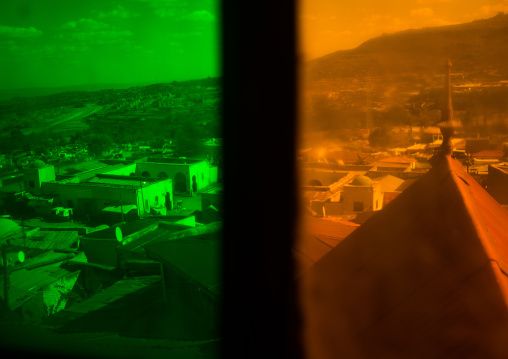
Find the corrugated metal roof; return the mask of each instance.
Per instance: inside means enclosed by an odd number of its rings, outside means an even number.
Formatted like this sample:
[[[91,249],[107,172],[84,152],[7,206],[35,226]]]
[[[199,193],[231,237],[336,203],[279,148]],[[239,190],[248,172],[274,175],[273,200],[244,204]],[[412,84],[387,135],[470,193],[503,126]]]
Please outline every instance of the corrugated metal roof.
[[[333,248],[332,246],[319,239],[318,237],[310,235],[296,242],[292,249],[302,255],[313,263],[316,263],[320,259]]]
[[[37,292],[58,280],[67,276],[77,276],[80,271],[71,272],[60,267],[63,262],[58,262],[30,270],[23,268],[14,271],[10,273],[10,286],[9,295],[10,309],[14,310],[32,297],[37,294]],[[33,265],[47,261],[54,260],[65,257],[66,254],[49,251],[31,261],[25,261],[24,266]],[[0,278],[0,287],[3,287],[4,278]],[[4,298],[3,290],[0,290],[0,297]]]
[[[62,262],[52,263],[56,261],[70,259],[69,253],[56,252],[52,250],[46,250],[39,252],[42,249],[36,248],[30,250],[34,251],[38,251],[38,254],[25,260],[24,262],[19,264],[15,267],[16,269],[37,267],[45,265],[46,263],[50,263],[50,265],[54,265],[59,266]],[[22,249],[23,251],[26,249]]]
[[[90,298],[82,302],[75,304],[68,308],[64,309],[65,312],[68,312],[84,314],[104,307],[110,303],[129,294],[144,288],[156,282],[160,281],[160,276],[145,276],[143,277],[135,277],[123,279],[117,282]]]
[[[383,196],[383,206],[385,206],[396,198],[402,192],[385,192]]]
[[[157,219],[149,218],[131,221],[120,225],[120,228],[124,237],[142,230],[153,225],[159,224]],[[83,237],[92,239],[94,238],[99,239],[117,239],[115,234],[116,228],[107,228],[105,229],[96,231],[88,233]]]
[[[309,269],[315,262],[313,261],[309,258],[305,256],[305,255],[294,248],[292,248],[292,256],[294,261],[296,265],[297,271],[296,276],[297,276]]]
[[[304,235],[299,237],[293,245],[292,251],[296,258],[294,258],[297,263],[297,276],[302,273],[328,253],[334,247],[355,230],[360,225],[350,222],[324,219],[306,216],[303,219],[305,223],[304,231]]]
[[[20,225],[14,221],[6,218],[0,218],[0,239],[11,238],[9,237],[17,235],[21,233],[22,229]]]
[[[189,228],[189,226],[175,224],[171,224],[173,225],[163,228],[157,228],[150,232],[145,234],[139,238],[132,241],[120,247],[121,250],[125,251],[144,252],[143,246],[148,243],[153,242],[158,242],[166,240],[170,238],[172,234],[182,231]]]
[[[71,248],[73,244],[77,242],[78,238],[78,231],[40,231],[30,236],[29,235],[26,239],[20,238],[11,241],[11,244],[19,246],[23,246],[29,248],[38,248],[46,250],[49,249],[67,249]]]
[[[316,236],[320,236],[341,239],[345,238],[357,228],[358,224],[346,221],[339,221],[331,219],[321,218],[306,216],[304,220],[305,220],[305,230],[310,234]]]
[[[410,178],[406,180],[400,185],[400,186],[396,188],[396,191],[400,191],[400,192],[404,191],[408,188],[420,178]]]
[[[218,183],[213,185],[212,185],[198,191],[198,193],[203,193],[218,194],[222,194],[223,190],[224,190],[223,185],[222,183]]]
[[[181,239],[145,245],[149,257],[163,262],[176,269],[201,285],[215,295],[221,295],[222,282],[222,278],[220,270],[221,249],[220,232],[214,232]]]
[[[133,210],[137,209],[137,205],[125,205],[121,206],[112,206],[106,207],[102,210],[104,211],[109,212],[119,213],[123,212],[125,214]]]
[[[483,150],[470,155],[474,157],[491,158],[498,158],[505,157],[505,153],[503,151],[495,150]]]
[[[387,157],[389,158],[384,158],[377,161],[378,162],[385,164],[387,163],[402,164],[410,164],[417,161],[415,160],[417,159],[405,157]]]

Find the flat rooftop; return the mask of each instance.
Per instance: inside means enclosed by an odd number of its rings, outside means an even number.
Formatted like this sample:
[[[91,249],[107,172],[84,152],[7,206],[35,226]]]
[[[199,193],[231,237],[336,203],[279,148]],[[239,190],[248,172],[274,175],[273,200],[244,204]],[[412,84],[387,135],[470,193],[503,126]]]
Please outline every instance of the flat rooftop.
[[[82,184],[99,184],[117,186],[125,186],[138,188],[143,185],[148,185],[168,179],[166,178],[157,178],[159,179],[151,178],[143,178],[142,180],[134,178],[127,176],[124,178],[102,178],[96,177],[92,178],[85,182],[82,182]]]
[[[103,167],[93,169],[73,174],[74,175],[64,175],[70,177],[58,181],[56,182],[62,183],[66,183],[73,180],[73,177],[78,176],[83,179],[91,178],[95,176],[96,174],[100,174],[110,172],[130,165],[130,163],[126,164],[122,163],[120,164],[110,165],[106,165]]]
[[[62,175],[70,176],[85,172],[96,170],[103,168],[110,166],[109,165],[100,161],[85,161],[79,163],[69,164],[62,166],[55,166],[55,171],[56,169],[57,174]]]
[[[212,185],[202,189],[198,191],[198,193],[217,194],[223,194],[224,189],[222,183],[218,183],[213,185]]]
[[[504,162],[502,163],[491,164],[489,165],[495,168],[498,169],[507,174],[508,174],[508,162]]]
[[[119,188],[134,189],[138,189],[142,187],[146,187],[157,182],[167,180],[167,178],[144,178],[140,181],[129,176],[117,176],[120,177],[125,177],[123,178],[103,178],[95,177],[78,183],[66,182],[61,181],[57,182],[71,186],[103,187],[108,188]]]
[[[152,157],[147,159],[147,162],[162,163],[173,164],[177,164],[188,165],[203,162],[203,161],[204,160],[184,158],[186,159],[181,158],[177,158],[159,157]]]

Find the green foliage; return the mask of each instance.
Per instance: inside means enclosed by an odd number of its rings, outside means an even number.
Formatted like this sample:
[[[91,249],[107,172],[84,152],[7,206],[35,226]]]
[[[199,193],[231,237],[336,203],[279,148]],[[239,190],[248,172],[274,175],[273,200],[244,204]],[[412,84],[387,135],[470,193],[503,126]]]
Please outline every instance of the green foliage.
[[[90,134],[83,138],[83,141],[87,144],[88,148],[88,152],[96,156],[102,154],[100,153],[109,149],[113,143],[113,141],[109,135],[102,133],[97,134]]]
[[[337,106],[333,100],[324,95],[319,95],[312,98],[310,116],[311,120],[310,131],[334,131],[343,129],[362,128],[366,120],[367,115],[365,111],[348,106]]]
[[[198,153],[202,150],[204,134],[203,128],[194,123],[189,121],[185,121],[176,129],[175,134],[174,142],[175,150],[176,154],[180,156],[186,156]]]
[[[148,142],[150,147],[153,148],[161,148],[163,147],[165,143],[165,139],[163,137],[159,136],[158,136]]]
[[[414,124],[417,122],[417,118],[409,112],[410,111],[399,106],[395,106],[390,108],[386,111],[382,113],[381,118],[382,116],[382,124],[409,126]]]
[[[369,142],[370,146],[375,147],[389,147],[392,145],[393,141],[393,136],[390,129],[387,127],[381,127],[373,130],[369,136]]]

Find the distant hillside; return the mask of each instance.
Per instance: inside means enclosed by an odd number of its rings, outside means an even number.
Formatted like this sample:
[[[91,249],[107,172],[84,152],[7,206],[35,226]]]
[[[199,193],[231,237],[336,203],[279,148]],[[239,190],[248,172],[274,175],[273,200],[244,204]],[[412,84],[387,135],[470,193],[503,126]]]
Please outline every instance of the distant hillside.
[[[500,14],[495,17],[463,24],[404,31],[378,37],[365,42],[355,49],[336,52],[311,61],[307,65],[312,79],[328,79],[360,76],[392,76],[398,74],[416,72],[422,74],[442,74],[442,64],[447,57],[451,57],[453,64],[453,72],[464,72],[481,77],[485,75],[501,78],[508,78],[508,14]]]
[[[14,97],[25,97],[46,96],[68,92],[95,91],[106,89],[126,89],[140,84],[82,84],[84,85],[79,85],[60,87],[27,88],[17,89],[0,89],[0,100],[7,100]]]

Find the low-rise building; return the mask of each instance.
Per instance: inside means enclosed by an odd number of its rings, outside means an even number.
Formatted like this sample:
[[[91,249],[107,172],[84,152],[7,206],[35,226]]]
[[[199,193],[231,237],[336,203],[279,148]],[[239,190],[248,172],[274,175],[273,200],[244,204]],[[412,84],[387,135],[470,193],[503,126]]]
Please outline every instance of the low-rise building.
[[[371,210],[376,211],[381,209],[383,205],[383,194],[381,191],[381,186],[380,182],[376,182],[366,176],[356,176],[354,180],[347,185],[344,186],[344,195],[343,214],[354,214],[365,211]]]
[[[187,317],[189,325],[200,339],[209,339],[218,337],[220,334],[218,325],[221,317],[222,284],[221,280],[220,255],[221,247],[220,232],[214,232],[200,235],[146,245],[145,248],[149,258],[159,261],[163,267],[162,295],[167,299],[170,308],[177,310]]]
[[[487,190],[490,195],[495,198],[498,203],[503,204],[508,204],[508,163],[506,162],[496,164],[492,164],[488,166]]]
[[[53,165],[47,165],[41,160],[36,160],[28,167],[23,169],[23,175],[25,190],[33,194],[40,194],[42,193],[41,189],[42,183],[47,182],[55,181],[56,178],[55,173],[55,169]]]
[[[137,216],[142,217],[155,211],[164,212],[167,208],[171,209],[173,200],[172,185],[172,180],[168,178],[162,179],[103,174],[79,183],[67,182],[47,182],[43,184],[43,194],[54,196],[62,206],[74,209],[74,217],[96,219],[101,218],[104,209],[112,206],[135,205],[137,209]]]
[[[137,162],[135,170],[136,175],[148,178],[170,178],[173,182],[173,192],[176,194],[196,194],[200,190],[218,182],[218,168],[204,160],[200,160],[183,158],[150,158],[145,162]]]

